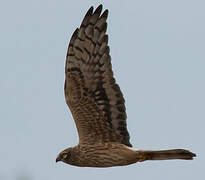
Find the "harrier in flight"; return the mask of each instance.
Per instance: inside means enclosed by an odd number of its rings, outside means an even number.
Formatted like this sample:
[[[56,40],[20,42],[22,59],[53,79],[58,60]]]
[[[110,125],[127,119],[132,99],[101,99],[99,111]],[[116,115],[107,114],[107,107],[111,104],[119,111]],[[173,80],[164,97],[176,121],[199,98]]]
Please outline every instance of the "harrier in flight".
[[[147,150],[137,150],[133,148],[130,142],[130,137],[127,128],[125,102],[123,95],[118,84],[117,84],[113,75],[108,43],[108,35],[106,34],[107,24],[106,20],[108,15],[108,10],[105,10],[101,15],[102,9],[102,4],[93,12],[93,6],[88,10],[79,28],[77,28],[71,37],[67,52],[65,70],[65,84],[64,89],[66,102],[71,112],[77,127],[79,138],[79,143],[77,146],[68,148],[59,153],[56,159],[56,162],[61,161],[71,165],[85,167],[106,167],[127,165],[148,160],[160,160],[179,159],[190,160],[197,155],[187,150],[181,149],[161,150],[157,151]]]

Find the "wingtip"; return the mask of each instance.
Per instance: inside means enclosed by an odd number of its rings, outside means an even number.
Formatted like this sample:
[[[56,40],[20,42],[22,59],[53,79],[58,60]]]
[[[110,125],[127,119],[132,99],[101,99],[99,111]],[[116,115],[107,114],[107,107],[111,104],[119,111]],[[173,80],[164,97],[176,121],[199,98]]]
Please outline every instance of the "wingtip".
[[[72,35],[71,39],[73,39],[77,37],[79,29],[77,28],[76,28]]]
[[[103,5],[101,3],[96,9],[96,10],[99,9],[100,10],[101,9],[102,11]]]
[[[109,11],[108,10],[107,8],[102,14],[100,18],[103,18],[107,19]]]
[[[102,7],[103,8],[102,4],[98,6],[94,12],[94,14],[98,14],[99,17],[102,11]]]
[[[88,10],[85,16],[92,15],[94,8],[92,5]]]

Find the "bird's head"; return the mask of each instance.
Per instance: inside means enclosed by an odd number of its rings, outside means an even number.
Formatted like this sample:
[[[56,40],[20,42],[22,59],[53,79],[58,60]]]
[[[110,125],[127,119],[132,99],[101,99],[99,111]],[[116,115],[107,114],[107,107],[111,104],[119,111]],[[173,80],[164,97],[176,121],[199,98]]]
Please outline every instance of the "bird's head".
[[[69,149],[66,149],[59,153],[56,159],[56,162],[61,161],[69,164],[70,160],[71,160],[72,148],[67,148]]]

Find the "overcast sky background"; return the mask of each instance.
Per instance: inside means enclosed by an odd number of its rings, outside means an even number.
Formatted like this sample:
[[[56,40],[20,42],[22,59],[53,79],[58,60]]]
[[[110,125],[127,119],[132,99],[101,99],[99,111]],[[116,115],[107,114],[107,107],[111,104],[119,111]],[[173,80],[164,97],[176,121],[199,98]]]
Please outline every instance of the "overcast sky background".
[[[205,145],[204,146],[205,131],[205,19],[205,0],[174,0],[170,1],[164,0],[125,1],[63,0],[7,0],[0,3],[0,91],[1,95],[0,106],[0,180],[46,180],[91,179],[101,180],[114,178],[123,179],[128,178],[144,180],[149,179],[167,180],[180,179],[192,180],[197,179],[204,179]],[[153,149],[186,148],[194,152],[199,156],[193,161],[160,161],[139,163],[128,166],[102,169],[92,168],[80,168],[60,163],[56,164],[55,160],[58,153],[69,146],[74,146],[78,141],[77,133],[74,122],[64,100],[64,72],[65,56],[68,42],[74,30],[79,26],[84,15],[92,4],[96,8],[101,2],[105,8],[109,9],[108,30],[113,68],[116,79],[120,86],[126,100],[128,119],[128,127],[131,137],[131,141],[134,147],[142,149]]]

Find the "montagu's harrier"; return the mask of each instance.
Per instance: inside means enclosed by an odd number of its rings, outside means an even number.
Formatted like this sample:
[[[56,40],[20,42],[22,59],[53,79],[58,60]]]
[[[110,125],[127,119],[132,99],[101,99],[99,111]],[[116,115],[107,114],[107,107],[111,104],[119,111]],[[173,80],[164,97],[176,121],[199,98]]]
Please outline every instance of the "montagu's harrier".
[[[127,165],[148,160],[160,160],[179,159],[192,160],[195,154],[187,150],[182,149],[162,150],[158,151],[144,150],[137,150],[132,148],[128,131],[127,132],[125,101],[122,93],[114,78],[111,63],[111,58],[109,53],[108,36],[106,33],[107,25],[106,21],[108,14],[108,10],[106,10],[101,14],[102,8],[101,4],[93,13],[93,6],[88,10],[79,28],[77,28],[71,37],[67,52],[65,70],[65,96],[66,102],[70,109],[76,124],[79,136],[79,143],[77,146],[68,148],[61,152],[55,161],[62,161],[65,163],[77,166],[90,167],[106,167]]]

